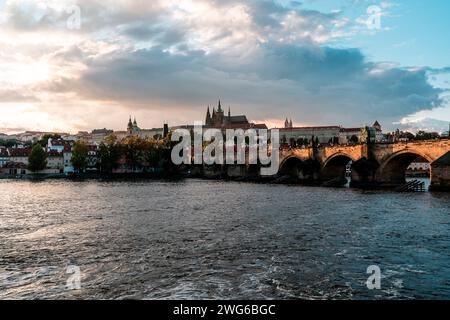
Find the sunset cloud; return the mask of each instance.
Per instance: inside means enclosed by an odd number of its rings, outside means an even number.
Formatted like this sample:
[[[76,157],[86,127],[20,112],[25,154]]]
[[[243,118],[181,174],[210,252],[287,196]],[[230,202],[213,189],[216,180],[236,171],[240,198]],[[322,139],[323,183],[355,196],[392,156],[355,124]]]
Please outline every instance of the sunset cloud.
[[[358,22],[349,18],[340,10],[324,12],[298,4],[282,5],[273,1],[226,1],[222,0],[144,1],[25,1],[5,1],[0,17],[0,63],[2,71],[0,78],[0,109],[17,108],[20,112],[3,112],[0,127],[46,129],[49,123],[58,123],[58,129],[70,131],[100,127],[122,128],[129,114],[140,116],[145,127],[160,126],[164,119],[178,125],[202,119],[207,104],[212,104],[220,98],[235,111],[261,121],[291,117],[299,123],[358,125],[378,119],[388,126],[417,112],[442,107],[442,90],[429,82],[430,69],[425,67],[404,67],[398,64],[372,61],[358,48],[338,46],[338,42],[354,35]],[[75,6],[80,9],[80,29],[71,29],[66,22],[76,14]],[[384,3],[383,9],[391,8]]]

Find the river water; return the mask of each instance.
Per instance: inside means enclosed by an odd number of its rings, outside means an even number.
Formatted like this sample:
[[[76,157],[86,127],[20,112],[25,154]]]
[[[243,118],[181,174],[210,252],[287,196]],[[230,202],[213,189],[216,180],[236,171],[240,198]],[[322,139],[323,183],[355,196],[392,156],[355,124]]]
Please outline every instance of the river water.
[[[0,299],[273,299],[377,299],[450,298],[450,194],[427,193],[405,194],[338,189],[193,180],[178,182],[139,181],[135,182],[104,182],[96,181],[74,182],[61,180],[38,182],[0,180]],[[367,267],[378,265],[382,273],[380,290],[369,290],[366,285]],[[66,281],[76,275],[67,273],[69,265],[79,268],[81,290],[68,290]]]

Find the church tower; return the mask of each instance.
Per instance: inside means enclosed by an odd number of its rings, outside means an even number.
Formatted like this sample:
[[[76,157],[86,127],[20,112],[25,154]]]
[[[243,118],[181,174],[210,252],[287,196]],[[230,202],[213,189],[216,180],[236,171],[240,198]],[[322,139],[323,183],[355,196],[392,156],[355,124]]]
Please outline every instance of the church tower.
[[[211,126],[211,117],[210,108],[208,105],[206,116],[205,125],[207,126]]]
[[[224,112],[221,105],[221,101],[219,99],[218,105],[218,109],[216,114],[216,118],[212,120],[214,120],[214,125],[217,126],[221,126],[224,122]]]
[[[379,131],[382,131],[382,128],[379,122],[378,121],[374,121],[376,122],[371,126],[374,128]]]
[[[127,127],[127,131],[128,135],[132,135],[133,133],[133,124],[131,119],[131,115],[129,118],[129,121]]]

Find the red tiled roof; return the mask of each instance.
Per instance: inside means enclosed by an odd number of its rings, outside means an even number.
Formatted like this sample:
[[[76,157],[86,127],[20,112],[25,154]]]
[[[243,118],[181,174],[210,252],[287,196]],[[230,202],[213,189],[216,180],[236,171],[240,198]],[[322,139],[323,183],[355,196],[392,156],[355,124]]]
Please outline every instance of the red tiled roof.
[[[31,149],[29,148],[12,148],[8,150],[11,157],[28,157],[31,152]]]
[[[52,146],[63,146],[65,142],[61,139],[57,139],[59,140],[52,140],[51,142]]]
[[[49,156],[53,157],[57,156],[55,157],[59,157],[63,154],[61,153],[56,150],[49,150],[48,153]]]
[[[361,128],[341,128],[340,132],[356,132],[356,131],[360,132],[361,130]]]
[[[258,124],[248,123],[244,124],[236,123],[233,123],[229,124],[225,124],[219,127],[211,127],[213,128],[222,129],[220,130],[233,129],[240,129],[244,130],[253,129],[267,129],[267,126],[264,124]]]
[[[302,130],[319,130],[336,129],[341,129],[341,127],[337,126],[316,126],[314,127],[301,127],[285,128],[278,129],[281,131],[285,131]]]

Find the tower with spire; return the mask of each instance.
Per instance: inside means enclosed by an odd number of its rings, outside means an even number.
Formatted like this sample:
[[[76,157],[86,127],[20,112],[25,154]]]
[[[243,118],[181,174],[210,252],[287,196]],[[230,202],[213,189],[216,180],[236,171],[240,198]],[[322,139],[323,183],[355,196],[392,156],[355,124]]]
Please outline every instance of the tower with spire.
[[[134,121],[132,121],[132,117],[130,115],[129,120],[127,126],[127,133],[129,136],[134,135],[136,135],[140,130],[137,123],[136,117],[134,117]]]
[[[205,119],[205,125],[208,127],[218,128],[235,127],[240,127],[238,126],[247,127],[249,124],[248,120],[245,115],[231,116],[231,107],[228,107],[228,112],[226,115],[222,106],[221,100],[219,99],[217,109],[214,107],[211,115],[210,107],[208,106]]]
[[[206,126],[210,126],[211,124],[211,119],[212,121],[210,110],[209,104],[208,106],[206,116],[205,124]]]
[[[129,120],[127,126],[127,133],[128,135],[132,135],[133,133],[133,124],[131,119],[131,115],[130,114]]]
[[[224,112],[221,105],[221,101],[219,99],[218,105],[217,112],[214,107],[213,111],[212,120],[212,125],[215,126],[219,126],[223,124],[224,122]]]
[[[288,118],[286,118],[284,126],[286,129],[291,128],[293,128],[293,124],[292,119],[288,120]]]

